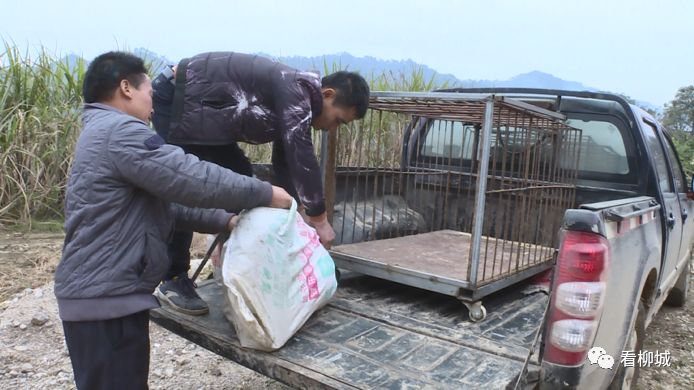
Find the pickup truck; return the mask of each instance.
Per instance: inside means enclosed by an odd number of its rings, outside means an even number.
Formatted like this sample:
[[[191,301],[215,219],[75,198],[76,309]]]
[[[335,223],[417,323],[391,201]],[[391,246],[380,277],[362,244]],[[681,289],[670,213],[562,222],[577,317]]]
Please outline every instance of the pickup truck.
[[[453,296],[355,272],[343,271],[338,291],[329,305],[317,312],[283,348],[270,354],[241,347],[231,324],[224,317],[223,289],[213,281],[200,282],[198,292],[210,305],[210,315],[193,317],[163,307],[152,312],[152,320],[173,332],[231,360],[295,388],[355,389],[534,388],[548,389],[571,388],[584,389],[635,388],[640,365],[626,366],[621,360],[622,351],[639,351],[643,343],[644,331],[664,303],[682,307],[686,300],[694,225],[694,190],[689,186],[668,132],[648,113],[614,94],[516,88],[512,89],[449,89],[426,94],[504,97],[562,115],[567,126],[581,130],[584,143],[575,181],[573,203],[564,209],[548,271],[531,278],[516,279],[485,297],[486,318],[475,321]],[[403,135],[400,170],[432,165],[425,151],[434,151],[438,146],[425,144],[445,137],[426,136],[441,127],[413,121]],[[442,206],[412,211],[407,199],[379,192],[380,199],[358,199],[362,202],[374,202],[405,211],[402,228],[415,235],[422,222],[417,213],[433,220],[446,211]],[[348,245],[355,241],[354,226],[347,231],[344,224],[334,223],[339,239]],[[346,212],[345,193],[334,193],[334,218]],[[597,353],[611,356],[614,364],[610,370],[595,362],[594,347],[603,348]],[[371,238],[375,237],[392,227],[371,225]],[[256,166],[258,177],[269,177],[268,166]],[[333,180],[338,184],[347,178],[338,170]],[[341,253],[337,244],[333,251],[338,267]],[[425,140],[413,148],[410,139]]]

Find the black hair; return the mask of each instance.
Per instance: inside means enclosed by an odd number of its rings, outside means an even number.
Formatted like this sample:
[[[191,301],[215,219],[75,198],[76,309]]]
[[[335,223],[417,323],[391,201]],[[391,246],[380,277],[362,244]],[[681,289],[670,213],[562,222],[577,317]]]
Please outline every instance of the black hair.
[[[112,51],[98,56],[90,63],[84,77],[83,90],[83,96],[86,103],[102,102],[110,99],[120,84],[122,80],[127,79],[137,89],[144,80],[147,73],[147,69],[142,59],[129,53]]]
[[[332,88],[336,90],[334,104],[346,107],[354,107],[356,110],[357,118],[362,118],[365,116],[369,101],[369,87],[365,79],[357,73],[344,71],[339,71],[322,78],[322,88]]]

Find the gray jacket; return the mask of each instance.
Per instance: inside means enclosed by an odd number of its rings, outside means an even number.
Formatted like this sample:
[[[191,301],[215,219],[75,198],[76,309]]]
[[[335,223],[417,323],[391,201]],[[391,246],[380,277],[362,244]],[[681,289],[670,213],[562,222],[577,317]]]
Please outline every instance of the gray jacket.
[[[210,233],[224,232],[231,215],[223,210],[193,209],[188,207],[240,209],[269,205],[273,193],[270,184],[244,176],[184,153],[180,148],[167,144],[143,122],[110,106],[96,103],[84,105],[83,124],[68,182],[65,207],[65,240],[62,258],[55,273],[55,290],[61,318],[66,321],[84,321],[116,318],[159,306],[151,294],[168,270],[169,262],[166,244],[176,227]]]

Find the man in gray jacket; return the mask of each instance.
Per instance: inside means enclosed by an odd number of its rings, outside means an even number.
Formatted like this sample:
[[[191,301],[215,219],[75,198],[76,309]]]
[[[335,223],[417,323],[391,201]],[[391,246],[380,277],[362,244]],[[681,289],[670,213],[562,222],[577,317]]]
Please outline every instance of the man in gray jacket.
[[[234,215],[220,209],[238,210],[260,206],[288,208],[293,198],[283,189],[200,160],[177,147],[167,144],[147,126],[152,110],[152,87],[142,60],[127,53],[111,52],[97,57],[88,67],[83,87],[84,101],[83,128],[78,141],[67,189],[65,209],[65,240],[62,258],[55,273],[55,292],[77,386],[81,389],[134,389],[147,388],[149,361],[149,310],[159,305],[152,294],[170,266],[166,245],[175,229],[189,229],[209,233],[220,233],[231,229]]]

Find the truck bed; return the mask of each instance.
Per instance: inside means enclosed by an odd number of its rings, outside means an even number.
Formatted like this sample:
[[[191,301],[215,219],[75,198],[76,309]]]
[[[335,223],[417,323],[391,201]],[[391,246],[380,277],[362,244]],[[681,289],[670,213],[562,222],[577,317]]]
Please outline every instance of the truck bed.
[[[210,304],[210,314],[198,317],[179,313],[164,307],[152,311],[151,317],[154,322],[218,354],[267,376],[296,388],[348,389],[465,388],[502,388],[515,379],[522,366],[542,319],[547,300],[547,295],[541,292],[524,294],[520,285],[489,296],[485,304],[491,310],[486,320],[480,323],[469,322],[466,308],[455,298],[365,276],[359,276],[342,281],[335,297],[326,307],[314,314],[304,327],[281,349],[271,354],[241,347],[232,326],[223,316],[223,290],[215,281],[201,282],[197,292]],[[530,377],[539,370],[534,356],[529,367]]]

